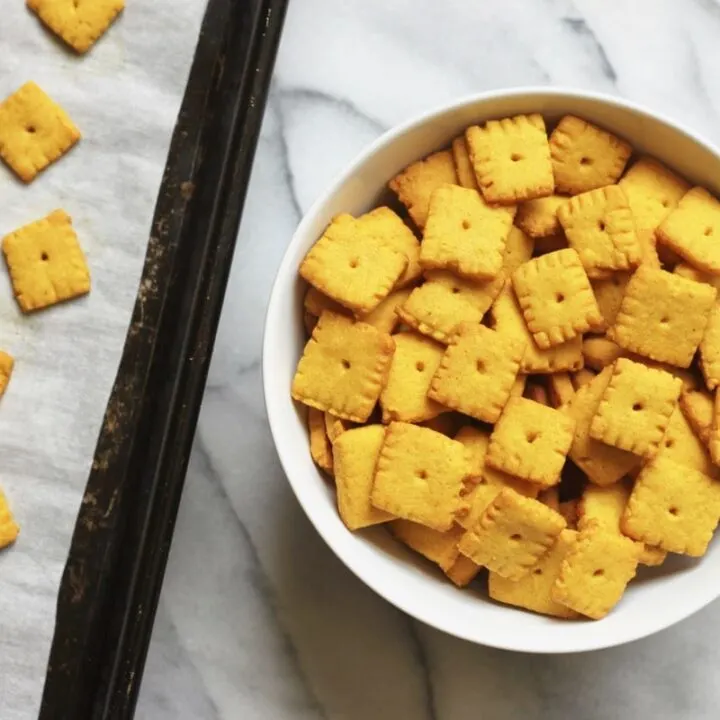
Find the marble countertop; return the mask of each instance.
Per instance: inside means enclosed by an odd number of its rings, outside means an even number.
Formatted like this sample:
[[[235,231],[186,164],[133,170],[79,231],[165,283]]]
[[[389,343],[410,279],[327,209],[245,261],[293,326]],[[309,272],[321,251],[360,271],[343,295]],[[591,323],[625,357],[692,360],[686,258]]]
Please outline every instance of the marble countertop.
[[[716,718],[720,701],[720,645],[713,629],[720,626],[720,602],[666,632],[624,647],[578,656],[527,656],[473,646],[416,623],[375,595],[342,566],[309,524],[291,492],[276,457],[266,421],[260,382],[260,352],[263,315],[276,267],[302,213],[356,153],[385,130],[416,113],[465,94],[518,85],[569,85],[621,95],[682,121],[720,143],[720,2],[716,0],[482,0],[393,0],[294,0],[291,4],[266,116],[148,661],[137,716],[143,720],[427,719],[454,720],[579,717],[588,720],[611,718]]]

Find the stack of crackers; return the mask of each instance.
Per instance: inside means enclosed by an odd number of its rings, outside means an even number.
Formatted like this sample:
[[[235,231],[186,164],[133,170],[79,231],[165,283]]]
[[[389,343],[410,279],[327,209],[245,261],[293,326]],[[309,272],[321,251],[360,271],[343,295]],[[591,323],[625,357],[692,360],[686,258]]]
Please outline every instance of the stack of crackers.
[[[87,294],[90,290],[90,272],[69,214],[60,209],[9,234],[2,239],[2,249],[10,275],[15,297],[22,312],[34,312]],[[43,171],[73,148],[82,136],[66,112],[34,82],[28,82],[0,104],[0,157],[15,173],[20,180],[29,184]],[[27,0],[27,5],[45,25],[77,53],[86,53],[111,24],[124,7],[124,0]],[[12,544],[20,532],[4,494],[0,488],[0,549]],[[0,352],[0,396],[4,395],[15,361],[8,353]]]
[[[351,531],[384,522],[399,540],[435,562],[457,586],[465,586],[486,568],[488,593],[496,601],[560,618],[603,618],[619,601],[640,564],[659,565],[669,552],[703,556],[720,518],[720,397],[715,391],[720,382],[720,203],[705,190],[690,185],[652,157],[634,157],[629,143],[578,117],[563,116],[549,134],[541,114],[493,120],[467,129],[452,145],[404,169],[388,183],[399,199],[398,208],[380,207],[360,217],[336,216],[302,262],[299,274],[309,283],[304,312],[309,338],[292,384],[292,396],[308,407],[310,451],[317,465],[335,480],[340,517]]]

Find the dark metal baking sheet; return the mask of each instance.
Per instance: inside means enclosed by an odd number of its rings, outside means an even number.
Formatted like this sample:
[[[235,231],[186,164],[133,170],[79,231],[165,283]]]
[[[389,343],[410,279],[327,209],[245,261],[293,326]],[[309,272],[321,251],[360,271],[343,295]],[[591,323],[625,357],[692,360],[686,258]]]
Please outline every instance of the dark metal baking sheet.
[[[269,84],[288,0],[209,0],[156,206],[142,278],[116,381],[109,401],[59,593],[56,624],[39,720],[121,719],[133,716],[182,489]]]

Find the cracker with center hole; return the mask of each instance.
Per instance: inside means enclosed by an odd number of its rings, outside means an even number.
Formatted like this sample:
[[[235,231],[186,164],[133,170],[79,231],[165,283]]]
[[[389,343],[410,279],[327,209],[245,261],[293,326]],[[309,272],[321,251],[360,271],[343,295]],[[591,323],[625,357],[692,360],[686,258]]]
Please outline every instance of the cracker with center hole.
[[[533,239],[550,237],[559,233],[561,229],[557,215],[558,208],[567,202],[567,197],[556,195],[552,195],[547,197],[530,200],[521,204],[518,209],[515,221],[517,226]]]
[[[619,179],[632,152],[632,148],[628,143],[588,122],[575,116],[568,115],[562,118],[551,135],[549,140],[555,184],[558,192],[574,195],[615,183]]]
[[[480,281],[491,279],[499,274],[503,266],[506,241],[512,222],[515,208],[491,207],[483,199],[479,192],[455,185],[444,185],[434,191],[431,196],[420,254],[420,262],[423,268],[449,270],[469,279]]]
[[[597,523],[589,523],[578,534],[575,544],[569,549],[562,563],[559,576],[552,591],[552,599],[583,615],[595,619],[602,619],[620,601],[628,584],[635,576],[642,548],[630,539],[616,533],[611,533]]]
[[[417,522],[439,531],[448,531],[457,517],[467,513],[468,505],[464,499],[465,485],[470,473],[469,461],[463,445],[435,431],[407,423],[393,422],[388,427],[384,444],[380,452],[371,499],[373,505],[398,517]]]
[[[334,466],[338,508],[342,520],[348,529],[355,530],[391,520],[393,516],[376,508],[371,505],[370,498],[378,457],[385,438],[385,428],[381,425],[369,425],[349,430],[337,438],[333,446]]]
[[[503,408],[510,397],[510,392],[517,376],[525,347],[523,343],[512,338],[506,337],[482,325],[462,324],[458,328],[444,354],[430,385],[428,396],[443,405],[485,422],[494,422],[499,418]]]
[[[610,326],[614,323],[620,308],[626,287],[631,277],[631,273],[613,273],[609,278],[600,280],[592,280],[591,283],[596,300],[601,313],[607,325]]]
[[[420,161],[413,163],[392,179],[389,183],[389,188],[396,193],[401,203],[406,207],[411,218],[420,229],[424,228],[427,217],[429,202],[433,191],[444,184],[458,184],[458,179],[451,151],[444,150],[432,154]]]
[[[534,241],[520,229],[513,225],[511,227],[506,240],[504,252],[503,267],[505,273],[509,276],[519,267],[530,260],[532,256],[534,248]]]
[[[327,431],[324,413],[316,408],[309,407],[307,417],[310,451],[312,459],[318,467],[332,476],[333,474],[333,457],[332,446]]]
[[[329,412],[338,417],[362,423],[368,419],[386,382],[395,346],[392,336],[380,332],[371,326],[331,312],[324,312],[318,322],[298,364],[292,384],[292,397],[306,405]]]
[[[520,372],[528,374],[544,374],[574,370],[578,370],[583,367],[582,347],[582,337],[578,336],[569,342],[544,350],[538,347],[527,327],[514,293],[509,283],[499,295],[492,308],[492,315],[495,329],[503,335],[526,343],[526,349],[521,363]]]
[[[460,552],[474,562],[507,579],[518,580],[525,576],[552,547],[565,526],[565,522],[561,515],[534,499],[525,497],[511,489],[506,488],[501,491],[487,508],[476,524],[461,539],[459,545]]]
[[[690,188],[689,184],[655,159],[644,155],[633,165],[618,183],[625,193],[631,208],[638,232],[655,230],[675,207]]]
[[[659,449],[658,454],[682,466],[692,468],[712,477],[718,477],[718,470],[713,464],[708,452],[708,448],[693,430],[679,405],[673,412],[666,432]]]
[[[464,555],[459,555],[455,562],[445,572],[446,576],[458,587],[466,587],[480,572],[481,568]]]
[[[575,389],[571,379],[569,373],[556,373],[548,376],[548,388],[551,405],[555,408],[559,408],[569,402],[575,396]]]
[[[90,273],[69,214],[57,209],[44,218],[29,224],[4,237],[2,241],[2,248],[9,271],[16,300],[23,312],[35,311],[85,295],[90,292]]]
[[[720,202],[702,187],[694,187],[686,193],[672,211],[658,227],[657,234],[659,241],[664,244],[692,265],[715,275],[720,275]]]
[[[590,277],[602,277],[608,270],[613,272],[631,270],[640,264],[642,257],[642,251],[636,232],[633,216],[623,190],[618,185],[610,185],[578,195],[568,200],[558,208],[557,217],[565,232],[569,247],[577,251],[583,266]]]
[[[4,395],[10,380],[14,366],[14,361],[13,357],[4,351],[0,351],[0,396]]]
[[[81,138],[80,132],[65,111],[57,104],[34,82],[28,82],[0,104],[0,156],[7,164],[24,182],[29,183],[43,170],[70,150]]]
[[[545,349],[565,343],[588,331],[602,331],[606,326],[592,291],[589,280],[576,251],[565,249],[536,258],[517,269],[512,276],[512,283],[527,326],[539,348]]]
[[[624,353],[623,349],[614,342],[604,337],[589,337],[584,339],[582,344],[584,360],[586,366],[599,371],[608,366],[613,364]]]
[[[85,54],[109,28],[125,6],[125,0],[26,0],[28,6],[50,30],[78,53]]]
[[[667,551],[698,557],[704,554],[720,517],[720,483],[700,472],[677,464],[659,454],[655,459],[643,468],[636,481],[622,520],[622,529],[624,533],[651,546],[659,547]]]
[[[496,573],[490,572],[488,580],[488,592],[491,599],[509,605],[526,609],[541,614],[564,618],[577,618],[578,613],[552,599],[552,590],[559,575],[562,563],[566,555],[576,541],[577,532],[565,528],[560,534],[556,542],[551,548],[538,562],[530,573],[515,581],[504,578]]]
[[[599,404],[612,376],[613,368],[608,367],[580,388],[569,402],[563,409],[575,422],[575,432],[569,455],[572,460],[588,477],[594,484],[606,486],[617,482],[640,464],[639,458],[632,453],[612,447],[590,437],[590,427]]]
[[[0,549],[7,547],[16,541],[19,533],[19,527],[15,521],[6,496],[0,487]]]
[[[414,333],[400,333],[394,336],[395,348],[386,384],[380,396],[384,424],[397,420],[407,422],[419,422],[431,419],[448,409],[427,396],[434,375],[440,365],[445,347],[428,338]]]
[[[720,385],[720,303],[716,303],[711,311],[704,334],[699,346],[700,358],[700,367],[708,389],[713,390]]]
[[[336,217],[306,255],[300,266],[300,275],[325,295],[357,313],[369,313],[391,292],[408,267],[407,255],[388,242],[386,234],[374,227],[383,225],[382,220],[367,220],[368,216],[356,219],[346,213]]]
[[[507,403],[492,433],[486,457],[486,464],[511,475],[544,487],[555,485],[560,481],[560,474],[573,440],[575,423],[567,414],[525,398],[511,398]]]
[[[316,288],[311,285],[309,285],[304,298],[304,306],[305,310],[315,317],[319,317],[324,311],[329,311],[342,314],[349,314],[348,310],[338,303],[325,295]]]
[[[702,338],[718,292],[711,286],[643,265],[635,273],[628,282],[622,302],[614,324],[608,332],[608,337],[626,350],[651,359],[684,368],[689,367]]]
[[[466,188],[478,190],[478,187],[464,135],[455,138],[452,143],[452,153],[459,185]]]
[[[328,412],[324,412],[324,420],[327,437],[331,444],[334,443],[337,438],[353,426],[349,421],[336,417]]]
[[[357,316],[357,319],[373,326],[381,332],[389,333],[393,333],[399,324],[400,320],[396,309],[408,300],[413,288],[402,288],[393,291],[373,310],[367,314]]]
[[[682,387],[681,380],[662,370],[652,368],[625,358],[619,358],[616,362],[609,382],[603,393],[590,426],[590,436],[607,444],[646,458],[652,458],[657,452],[677,403]]]
[[[395,537],[416,552],[437,565],[445,572],[451,568],[459,556],[458,543],[464,532],[463,528],[454,524],[450,530],[442,532],[430,528],[418,523],[402,519],[397,519],[388,524],[388,528]]]
[[[466,130],[466,140],[478,184],[487,202],[511,206],[517,202],[552,195],[554,188],[550,151],[543,118],[540,114],[536,113],[488,121],[484,127],[472,126]]]
[[[703,389],[697,388],[684,388],[679,399],[679,406],[695,434],[707,445],[709,441],[710,432],[713,420],[713,396]]]
[[[465,322],[479,324],[506,282],[505,273],[501,273],[494,279],[482,282],[476,282],[461,278],[447,271],[427,271],[424,285],[414,289],[410,296],[397,310],[399,317],[410,327],[444,344],[449,343],[458,325]]]

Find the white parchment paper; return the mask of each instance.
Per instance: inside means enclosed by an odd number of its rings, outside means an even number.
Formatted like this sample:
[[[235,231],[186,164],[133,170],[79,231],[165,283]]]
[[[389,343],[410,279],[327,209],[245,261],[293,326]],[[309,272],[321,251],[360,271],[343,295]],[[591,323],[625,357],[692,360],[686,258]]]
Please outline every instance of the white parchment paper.
[[[88,55],[79,58],[64,49],[26,9],[24,0],[0,0],[0,97],[4,97],[31,78],[65,108],[83,133],[83,139],[69,154],[27,186],[19,183],[5,166],[0,164],[0,236],[61,206],[72,216],[91,269],[93,288],[88,298],[23,318],[14,302],[4,264],[0,262],[0,347],[16,357],[16,369],[6,395],[0,403],[0,484],[4,487],[22,531],[16,546],[0,554],[0,720],[26,720],[37,717],[54,623],[56,596],[102,418],[118,365],[140,275],[156,197],[175,120],[183,94],[206,3],[201,0],[127,0],[127,8],[108,33]]]

